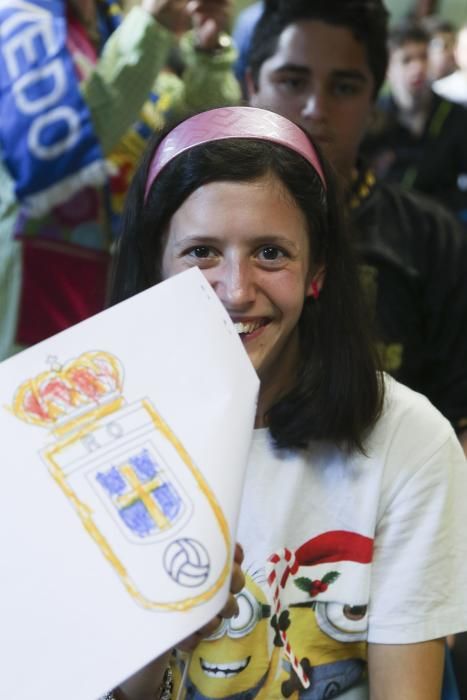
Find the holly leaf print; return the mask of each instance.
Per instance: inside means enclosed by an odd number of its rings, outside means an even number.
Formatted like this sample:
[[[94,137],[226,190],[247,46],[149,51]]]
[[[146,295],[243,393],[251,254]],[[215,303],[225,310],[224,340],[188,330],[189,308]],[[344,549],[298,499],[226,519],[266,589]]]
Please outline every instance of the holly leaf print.
[[[298,578],[294,580],[295,585],[301,590],[307,592],[310,590],[312,583],[311,579],[310,579],[306,577],[298,577]]]

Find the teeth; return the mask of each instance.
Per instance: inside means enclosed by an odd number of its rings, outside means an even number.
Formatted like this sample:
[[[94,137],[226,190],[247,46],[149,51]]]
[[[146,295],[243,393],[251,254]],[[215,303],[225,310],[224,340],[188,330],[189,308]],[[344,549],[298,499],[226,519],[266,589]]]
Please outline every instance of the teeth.
[[[223,677],[225,678],[233,676],[244,670],[249,664],[251,657],[247,657],[247,658],[237,662],[232,662],[225,664],[216,663],[216,664],[209,663],[203,659],[200,659],[201,668],[208,677],[214,678]]]
[[[256,321],[252,322],[246,322],[248,323],[236,322],[234,325],[236,330],[238,334],[247,334],[251,333],[263,325],[265,324],[260,321]]]

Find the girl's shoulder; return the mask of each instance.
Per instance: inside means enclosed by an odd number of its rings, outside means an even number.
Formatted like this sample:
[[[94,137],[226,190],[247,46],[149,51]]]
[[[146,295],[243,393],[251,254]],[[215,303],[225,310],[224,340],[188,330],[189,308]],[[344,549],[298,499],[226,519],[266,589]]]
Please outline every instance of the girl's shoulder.
[[[397,381],[392,377],[386,374],[384,375],[385,397],[384,406],[381,418],[376,427],[377,430],[392,431],[403,424],[406,428],[418,426],[423,432],[430,431],[436,428],[437,434],[445,437],[453,431],[450,423],[430,401],[426,396]]]
[[[425,464],[443,461],[446,468],[453,464],[463,464],[465,459],[461,446],[450,423],[426,397],[398,382],[389,376],[385,376],[385,399],[382,415],[368,436],[365,446],[368,455],[385,465],[385,471],[402,470],[408,474],[416,471]]]

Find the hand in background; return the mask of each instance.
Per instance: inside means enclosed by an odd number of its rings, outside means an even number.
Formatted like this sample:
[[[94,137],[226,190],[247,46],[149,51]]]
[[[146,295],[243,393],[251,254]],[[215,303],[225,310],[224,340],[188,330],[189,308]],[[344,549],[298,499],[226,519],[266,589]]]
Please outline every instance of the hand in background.
[[[187,0],[141,0],[140,5],[143,9],[153,16],[159,23],[174,34],[179,35],[188,30],[191,26],[191,21],[190,16],[187,10]]]
[[[228,30],[230,23],[233,9],[232,4],[232,0],[188,0],[186,8],[188,13],[191,18],[194,32],[195,32],[195,45],[200,49],[208,51],[213,50],[219,47],[219,35],[224,31]]]

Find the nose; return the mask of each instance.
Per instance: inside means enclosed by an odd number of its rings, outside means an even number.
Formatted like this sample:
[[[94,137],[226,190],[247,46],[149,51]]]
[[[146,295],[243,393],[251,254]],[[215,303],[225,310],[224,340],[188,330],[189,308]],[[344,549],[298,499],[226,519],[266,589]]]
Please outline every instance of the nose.
[[[307,96],[302,109],[302,118],[311,119],[317,121],[323,121],[326,116],[326,102],[325,97],[322,92],[315,91]]]
[[[428,66],[428,62],[427,58],[423,57],[419,57],[413,60],[411,67],[412,77],[418,79],[422,79],[427,76]]]
[[[235,258],[230,260],[224,260],[222,265],[218,267],[214,275],[214,279],[210,280],[213,287],[217,295],[227,310],[234,311],[241,311],[246,309],[253,304],[255,297],[255,288],[253,263],[248,260]]]
[[[417,67],[417,71],[421,78],[427,77],[426,76],[428,68],[428,61],[425,59],[421,59],[418,64]]]

